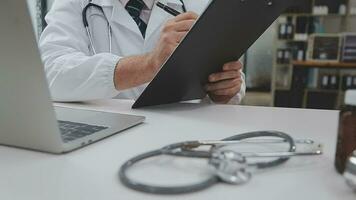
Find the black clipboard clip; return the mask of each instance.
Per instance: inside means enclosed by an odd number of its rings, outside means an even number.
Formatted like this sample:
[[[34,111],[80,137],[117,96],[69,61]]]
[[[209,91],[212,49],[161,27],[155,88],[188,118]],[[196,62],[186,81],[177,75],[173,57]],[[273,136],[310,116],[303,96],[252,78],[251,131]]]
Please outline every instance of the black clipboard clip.
[[[273,6],[273,0],[266,0],[267,6]]]
[[[268,6],[272,6],[273,4],[273,0],[265,0],[265,1],[267,5]],[[240,0],[242,3],[248,0]]]
[[[267,4],[267,6],[272,6],[273,4],[273,0],[266,0]]]

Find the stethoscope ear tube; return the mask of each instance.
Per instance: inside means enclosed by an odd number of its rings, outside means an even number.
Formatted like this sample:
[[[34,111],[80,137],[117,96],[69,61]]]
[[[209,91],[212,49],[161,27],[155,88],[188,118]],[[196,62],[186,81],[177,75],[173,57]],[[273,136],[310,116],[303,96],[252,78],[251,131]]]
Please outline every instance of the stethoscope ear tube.
[[[87,18],[87,12],[90,7],[91,7],[91,3],[89,3],[89,4],[85,6],[82,12],[82,18],[83,24],[85,28],[89,26]]]
[[[87,4],[84,8],[82,12],[82,18],[84,27],[89,27],[89,24],[87,18],[87,13],[89,8],[94,7],[98,9],[103,13],[104,13],[103,8],[100,6],[92,3],[88,3],[90,4]]]
[[[101,12],[102,12],[104,16],[106,16],[102,7],[93,3],[91,3],[92,1],[90,0],[89,2],[84,8],[82,12],[82,18],[83,24],[88,36],[90,44],[90,47],[94,55],[97,54],[94,44],[93,37],[90,30],[87,15],[88,9],[92,7],[96,8]],[[112,30],[108,19],[107,21],[108,25],[108,29],[109,47],[109,52],[112,53]]]

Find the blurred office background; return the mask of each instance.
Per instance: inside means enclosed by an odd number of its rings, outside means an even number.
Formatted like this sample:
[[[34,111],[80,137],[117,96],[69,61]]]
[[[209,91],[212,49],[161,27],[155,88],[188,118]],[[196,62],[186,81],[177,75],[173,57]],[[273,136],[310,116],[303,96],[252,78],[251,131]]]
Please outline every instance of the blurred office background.
[[[39,37],[43,29],[46,25],[44,19],[45,16],[48,10],[52,4],[54,0],[27,0],[30,10],[30,12],[32,20],[37,37]]]
[[[244,105],[257,105],[283,107],[329,109],[339,109],[343,102],[345,90],[356,88],[356,0],[298,0],[296,5],[285,12],[248,51],[246,57],[247,95],[244,101]]]
[[[301,108],[337,109],[343,104],[344,93],[346,89],[356,88],[356,0],[298,0],[295,6],[283,13],[247,52],[245,56],[245,68],[247,88],[247,95],[243,102],[244,105],[270,106]],[[45,25],[43,18],[54,0],[28,0],[35,29],[38,36]]]

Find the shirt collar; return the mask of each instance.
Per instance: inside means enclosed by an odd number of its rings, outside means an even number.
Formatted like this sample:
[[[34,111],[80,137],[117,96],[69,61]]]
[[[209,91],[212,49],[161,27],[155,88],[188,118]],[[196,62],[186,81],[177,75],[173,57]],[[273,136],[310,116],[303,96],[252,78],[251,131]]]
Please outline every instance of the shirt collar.
[[[152,8],[154,4],[154,0],[143,0],[143,1],[145,4],[147,8],[152,9]],[[131,0],[119,0],[125,8],[126,4]]]

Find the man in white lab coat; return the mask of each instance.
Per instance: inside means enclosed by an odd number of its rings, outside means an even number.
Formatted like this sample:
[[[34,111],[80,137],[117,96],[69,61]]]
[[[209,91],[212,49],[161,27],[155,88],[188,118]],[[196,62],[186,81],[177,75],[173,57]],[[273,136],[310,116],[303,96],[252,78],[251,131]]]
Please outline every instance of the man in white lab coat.
[[[174,17],[155,5],[156,0],[95,0],[91,1],[102,8],[103,12],[95,8],[90,8],[86,16],[88,20],[93,42],[95,49],[95,54],[83,24],[82,12],[89,0],[56,0],[46,19],[48,25],[40,39],[40,47],[52,97],[56,101],[83,101],[110,98],[116,98],[137,99],[147,85],[153,78],[163,63],[176,47],[208,4],[210,0],[161,0],[161,2],[180,11],[185,7],[189,12]],[[212,101],[218,103],[239,103],[245,94],[245,83],[241,63],[237,61],[228,62],[220,68],[222,72],[210,75],[206,89]],[[112,37],[108,36],[111,28]]]

